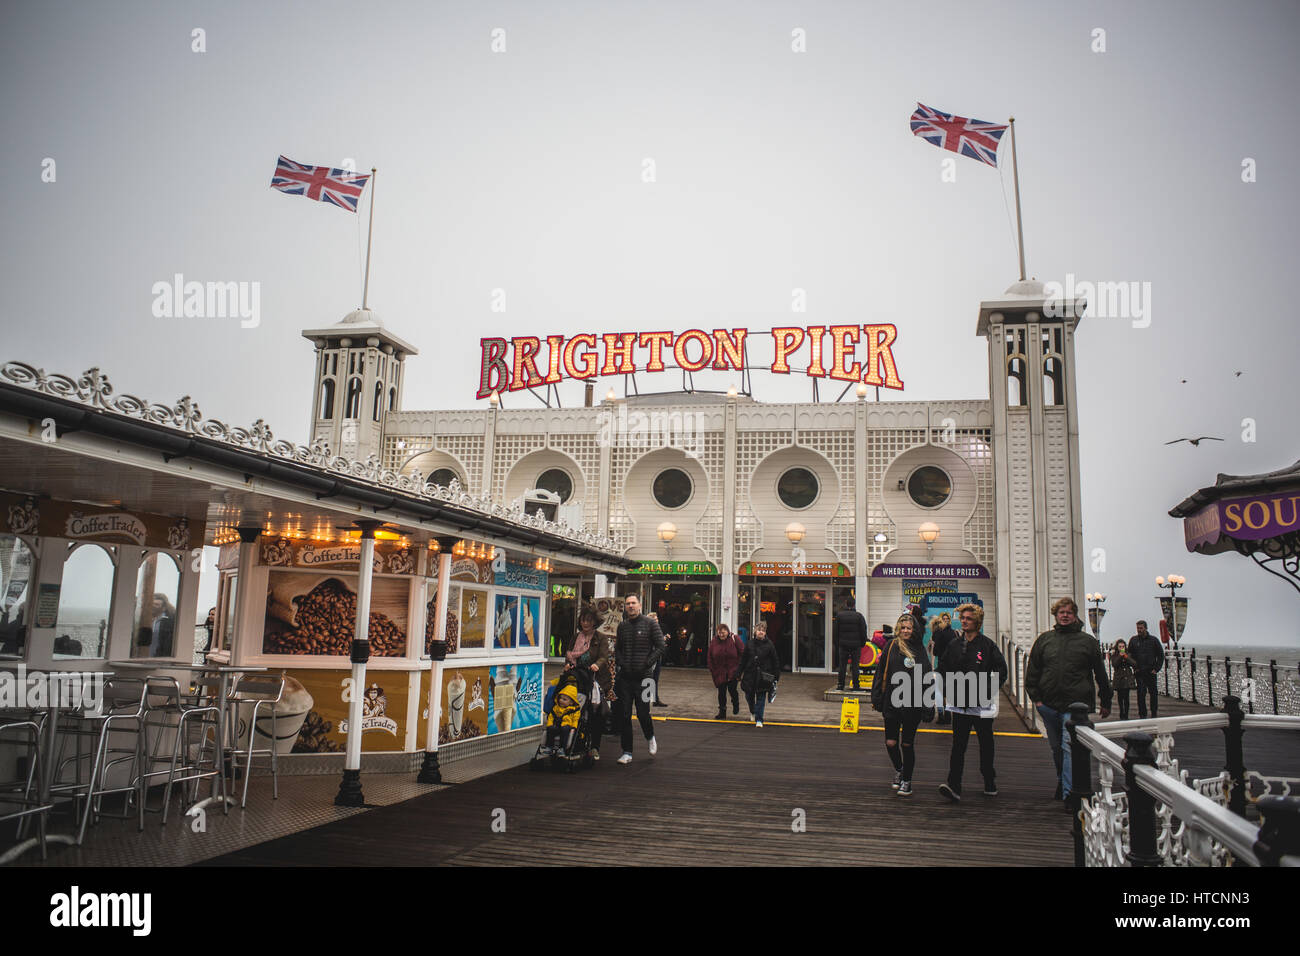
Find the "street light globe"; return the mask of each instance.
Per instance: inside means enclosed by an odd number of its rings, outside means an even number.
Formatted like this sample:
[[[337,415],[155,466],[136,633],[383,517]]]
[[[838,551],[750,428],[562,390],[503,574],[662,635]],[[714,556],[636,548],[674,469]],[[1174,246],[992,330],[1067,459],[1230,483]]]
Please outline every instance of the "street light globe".
[[[868,388],[865,383],[859,382],[856,388],[856,395],[860,400],[865,398],[868,392]]]
[[[1094,595],[1090,592],[1085,594],[1085,601],[1094,601]]]
[[[1159,576],[1155,579],[1158,586],[1163,587],[1165,586],[1165,580],[1163,576]]]
[[[493,390],[489,397],[489,402],[491,406],[496,407],[500,405],[500,399],[498,391]]]
[[[615,391],[612,386],[607,393],[606,398],[607,401],[616,401],[616,395]]]
[[[935,522],[924,522],[918,529],[918,534],[921,539],[929,545],[934,543],[940,535],[940,528]]]
[[[882,531],[878,531],[874,536],[874,541],[877,543],[884,543],[888,541],[888,535]]]
[[[792,544],[796,544],[804,538],[806,531],[805,526],[797,522],[792,522],[787,527],[785,532],[788,539]]]
[[[738,393],[737,387],[733,384],[728,388],[727,393],[728,397],[737,397]]]
[[[658,537],[665,543],[671,542],[675,538],[677,531],[676,525],[669,521],[665,521],[659,525],[657,529]]]

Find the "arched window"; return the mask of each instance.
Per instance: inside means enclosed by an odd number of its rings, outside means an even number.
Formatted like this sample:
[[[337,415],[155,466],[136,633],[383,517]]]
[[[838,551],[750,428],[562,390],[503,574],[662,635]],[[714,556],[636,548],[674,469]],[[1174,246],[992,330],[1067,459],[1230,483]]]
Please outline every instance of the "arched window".
[[[174,657],[178,636],[177,605],[179,601],[180,571],[176,558],[168,554],[156,552],[147,555],[141,564],[137,579],[135,612],[133,621],[131,657]]]
[[[94,544],[73,544],[63,569],[54,643],[54,659],[86,658],[99,659],[107,655],[108,627],[111,613],[115,574],[115,555],[103,546]]]
[[[1027,361],[1023,349],[1023,340],[1024,330],[1019,328],[1007,329],[1005,336],[1007,385],[1007,401],[1009,407],[1024,407],[1028,405]]]
[[[1064,386],[1064,368],[1062,360],[1055,356],[1050,356],[1044,360],[1043,374],[1044,402],[1046,406],[1061,406],[1065,405]]]
[[[354,419],[359,418],[362,383],[359,377],[354,377],[349,380],[345,412],[344,417],[348,419]]]
[[[335,387],[335,382],[333,378],[326,378],[322,384],[322,399],[319,417],[322,419],[332,419],[334,409]]]
[[[389,388],[389,396],[388,411],[395,411],[396,401],[396,388]]]
[[[375,383],[373,410],[372,415],[374,421],[378,422],[381,417],[383,409],[383,390],[381,381]]]

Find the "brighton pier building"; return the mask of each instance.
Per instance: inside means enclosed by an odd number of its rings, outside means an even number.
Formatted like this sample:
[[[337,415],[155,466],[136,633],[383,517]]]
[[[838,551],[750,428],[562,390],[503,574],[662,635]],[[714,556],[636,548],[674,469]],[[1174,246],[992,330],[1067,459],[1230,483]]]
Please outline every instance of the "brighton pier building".
[[[705,640],[719,621],[746,633],[764,619],[788,669],[830,671],[835,663],[831,627],[834,614],[851,595],[873,630],[892,623],[908,603],[922,603],[929,613],[971,598],[984,605],[986,634],[1026,643],[1051,624],[1048,609],[1055,596],[1082,594],[1083,581],[1077,416],[1073,340],[1083,302],[1046,300],[1040,282],[1020,282],[980,306],[975,331],[988,350],[990,395],[951,401],[870,401],[863,386],[842,402],[765,403],[740,393],[681,391],[594,400],[591,382],[584,406],[503,408],[498,400],[465,410],[407,410],[401,404],[404,367],[417,350],[389,331],[374,312],[358,310],[336,325],[302,332],[316,346],[311,436],[353,460],[377,456],[380,466],[464,490],[609,534],[640,569],[623,577],[549,578],[544,628],[552,655],[574,628],[579,604],[594,597],[637,593],[670,635]]]

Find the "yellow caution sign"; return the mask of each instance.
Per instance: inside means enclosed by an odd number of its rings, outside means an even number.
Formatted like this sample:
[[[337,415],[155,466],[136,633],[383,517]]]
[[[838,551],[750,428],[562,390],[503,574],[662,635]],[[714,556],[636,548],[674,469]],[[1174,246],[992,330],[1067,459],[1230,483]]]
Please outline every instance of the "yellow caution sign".
[[[859,728],[859,701],[853,697],[845,697],[842,702],[840,721],[840,731],[846,733],[857,733]]]

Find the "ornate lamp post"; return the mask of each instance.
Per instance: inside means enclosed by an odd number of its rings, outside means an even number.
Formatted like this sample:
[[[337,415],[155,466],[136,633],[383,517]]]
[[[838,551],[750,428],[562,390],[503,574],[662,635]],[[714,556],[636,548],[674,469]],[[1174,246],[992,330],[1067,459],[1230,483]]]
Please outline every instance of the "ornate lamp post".
[[[1104,594],[1098,592],[1085,594],[1085,599],[1093,605],[1090,609],[1091,624],[1093,631],[1093,636],[1100,640],[1100,630],[1105,611],[1100,605],[1107,599]]]
[[[1179,637],[1178,632],[1177,600],[1176,593],[1177,589],[1185,586],[1186,580],[1184,576],[1172,574],[1167,579],[1161,575],[1156,578],[1157,586],[1170,591],[1170,618],[1171,636],[1175,649],[1177,649]]]

